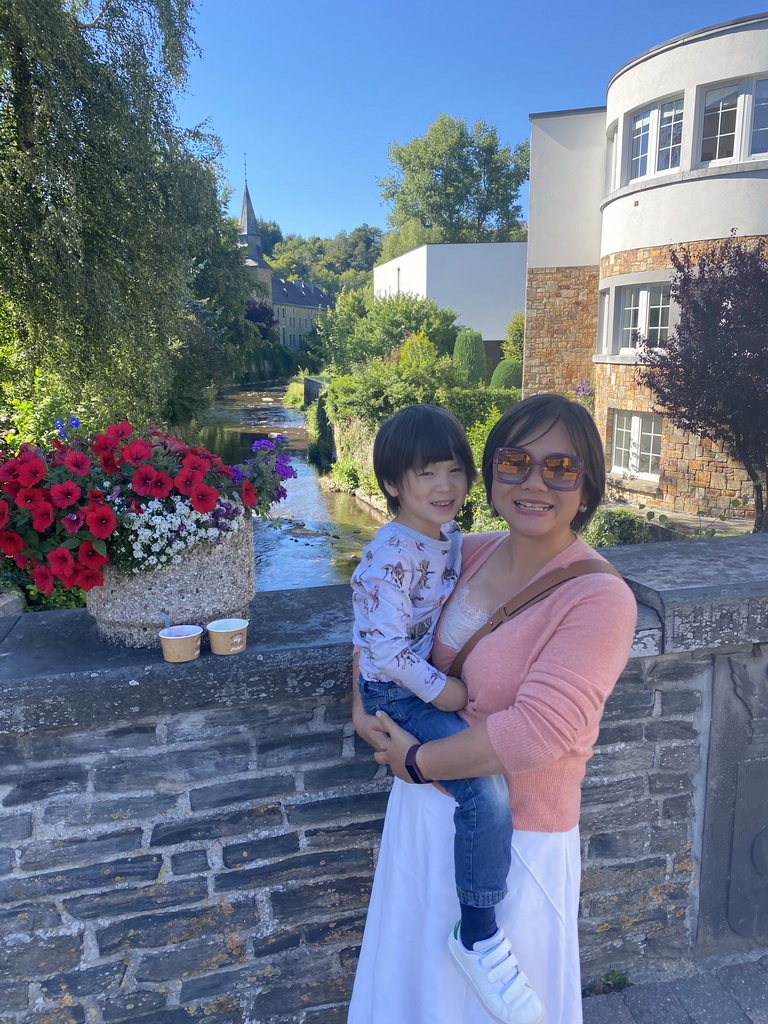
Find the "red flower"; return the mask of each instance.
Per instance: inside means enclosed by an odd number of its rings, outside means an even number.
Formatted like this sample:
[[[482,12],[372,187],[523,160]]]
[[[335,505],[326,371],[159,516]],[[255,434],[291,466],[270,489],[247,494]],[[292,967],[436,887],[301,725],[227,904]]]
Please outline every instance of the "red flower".
[[[117,518],[108,506],[103,505],[90,509],[86,514],[85,520],[88,528],[94,536],[100,539],[106,539],[113,533],[117,525]]]
[[[77,565],[75,569],[73,582],[68,585],[73,586],[77,586],[86,592],[91,590],[95,586],[102,586],[104,581],[102,572],[82,565]]]
[[[118,443],[117,440],[106,433],[102,433],[94,436],[91,443],[91,450],[93,454],[100,458],[106,455],[113,455],[114,450]]]
[[[105,494],[101,490],[95,489],[89,489],[86,496],[90,501],[92,503],[100,504],[104,503],[105,499]]]
[[[200,482],[192,491],[190,495],[191,504],[196,511],[202,514],[208,513],[215,508],[219,498],[218,491],[214,488]]]
[[[64,463],[74,474],[82,476],[87,475],[91,468],[92,460],[82,452],[74,451],[70,451],[64,458]]]
[[[152,453],[152,447],[148,442],[141,439],[135,439],[123,448],[116,461],[120,462],[125,461],[134,466],[139,466],[142,460],[150,458]]]
[[[213,459],[215,469],[221,474],[228,478],[233,476],[234,471],[232,467],[225,464],[220,458],[215,456]]]
[[[46,463],[35,455],[28,459],[19,458],[19,462],[17,476],[18,482],[24,487],[33,487],[44,479],[46,471]]]
[[[13,557],[14,562],[18,568],[23,570],[28,568],[29,562],[28,558],[22,554],[16,553]]]
[[[19,461],[17,458],[13,458],[4,463],[0,468],[0,482],[5,483],[9,481],[17,481],[17,477],[19,466]]]
[[[60,484],[55,484],[50,487],[50,496],[53,503],[57,508],[66,508],[75,503],[82,496],[82,489],[71,480],[68,480]]]
[[[255,490],[252,484],[249,480],[245,479],[242,484],[241,495],[243,503],[247,508],[255,505],[257,501],[257,498]]]
[[[55,517],[53,505],[48,502],[41,502],[33,509],[32,516],[32,529],[38,532],[43,532],[49,528],[53,523]]]
[[[34,511],[37,505],[46,502],[47,493],[44,489],[35,487],[24,487],[19,489],[15,500],[17,506]]]
[[[193,453],[186,456],[183,460],[182,467],[199,472],[204,476],[209,471],[211,464],[210,460]]]
[[[194,488],[203,482],[203,474],[199,471],[183,466],[179,472],[173,480],[173,483],[180,493],[188,497]]]
[[[100,465],[103,471],[108,474],[113,474],[118,472],[118,465],[113,455],[111,454],[99,456]]]
[[[31,570],[31,577],[36,588],[47,595],[51,595],[54,585],[54,576],[49,567],[45,566],[39,566]]]
[[[4,500],[0,500],[0,529],[4,528],[8,522],[10,513],[8,503]]]
[[[131,486],[134,492],[141,496],[145,496],[149,494],[152,485],[158,475],[158,471],[150,465],[145,465],[137,468],[131,480]]]
[[[68,532],[72,534],[77,533],[85,521],[86,509],[79,508],[74,510],[61,519],[61,526]]]
[[[115,424],[108,427],[106,433],[110,438],[114,439],[115,445],[120,441],[130,436],[133,432],[133,428],[129,421],[123,419],[119,424]]]
[[[75,569],[75,562],[69,550],[62,546],[59,546],[48,553],[47,557],[51,572],[63,582],[67,585],[66,580],[71,577]]]
[[[17,481],[13,480],[3,483],[3,489],[7,496],[12,499],[15,499],[22,486]]]
[[[0,549],[6,554],[12,556],[24,549],[24,543],[19,534],[10,531],[2,530],[0,533]]]
[[[80,544],[78,551],[78,558],[80,563],[84,566],[90,569],[99,569],[110,560],[108,557],[99,553],[95,548],[91,540],[87,540]]]
[[[163,471],[159,471],[156,476],[149,485],[148,495],[154,498],[162,499],[168,496],[173,488],[173,481],[171,477]]]

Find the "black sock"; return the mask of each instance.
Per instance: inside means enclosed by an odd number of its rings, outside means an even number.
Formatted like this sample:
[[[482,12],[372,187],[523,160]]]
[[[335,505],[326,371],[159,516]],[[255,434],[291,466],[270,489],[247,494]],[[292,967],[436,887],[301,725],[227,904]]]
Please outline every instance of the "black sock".
[[[460,939],[466,949],[471,950],[475,942],[490,938],[496,933],[498,927],[496,922],[495,907],[481,908],[460,904],[461,916]]]

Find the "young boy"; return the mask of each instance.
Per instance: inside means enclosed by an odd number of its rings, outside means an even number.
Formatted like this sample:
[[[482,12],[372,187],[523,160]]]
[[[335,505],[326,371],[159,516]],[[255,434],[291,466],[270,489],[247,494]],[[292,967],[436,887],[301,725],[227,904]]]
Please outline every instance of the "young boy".
[[[359,687],[363,706],[370,715],[381,709],[421,742],[444,737],[468,727],[456,712],[465,706],[468,694],[462,681],[440,672],[428,662],[439,612],[454,589],[461,567],[461,539],[455,518],[478,474],[462,425],[447,411],[428,405],[413,405],[398,412],[381,426],[373,447],[374,472],[394,519],[380,528],[372,541],[363,550],[360,564],[353,576],[354,642],[359,651]],[[457,892],[461,908],[460,945],[468,957],[482,958],[506,941],[496,922],[495,905],[504,898],[511,859],[511,824],[508,789],[503,775],[439,782],[456,799],[454,860]],[[502,969],[495,978],[472,985],[488,1012],[503,1024],[528,1024],[539,1019],[535,1014],[525,1020],[506,1008],[502,992],[514,982],[514,976]],[[406,760],[413,782],[426,782]]]

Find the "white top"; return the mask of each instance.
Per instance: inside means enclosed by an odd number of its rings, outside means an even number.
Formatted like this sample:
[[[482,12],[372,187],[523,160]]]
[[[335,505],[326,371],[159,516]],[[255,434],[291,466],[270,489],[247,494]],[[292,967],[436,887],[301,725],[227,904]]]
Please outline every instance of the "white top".
[[[354,643],[360,650],[360,673],[368,681],[396,681],[427,702],[434,700],[444,688],[446,676],[427,662],[432,647],[434,631],[440,610],[454,589],[461,566],[461,535],[455,521],[442,526],[442,539],[436,540],[394,521],[381,527],[373,539],[363,550],[359,567],[352,576],[354,623]]]

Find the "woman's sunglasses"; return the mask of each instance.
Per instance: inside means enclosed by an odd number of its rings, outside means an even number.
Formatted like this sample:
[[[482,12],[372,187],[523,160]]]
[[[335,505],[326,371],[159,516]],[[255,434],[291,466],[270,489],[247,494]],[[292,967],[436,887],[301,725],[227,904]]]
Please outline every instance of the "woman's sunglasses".
[[[552,453],[540,461],[535,461],[525,450],[514,448],[497,448],[493,460],[493,477],[498,482],[508,484],[521,484],[528,478],[534,466],[540,467],[543,481],[549,488],[564,491],[576,490],[580,486],[584,471],[584,463],[582,458],[576,455]]]

